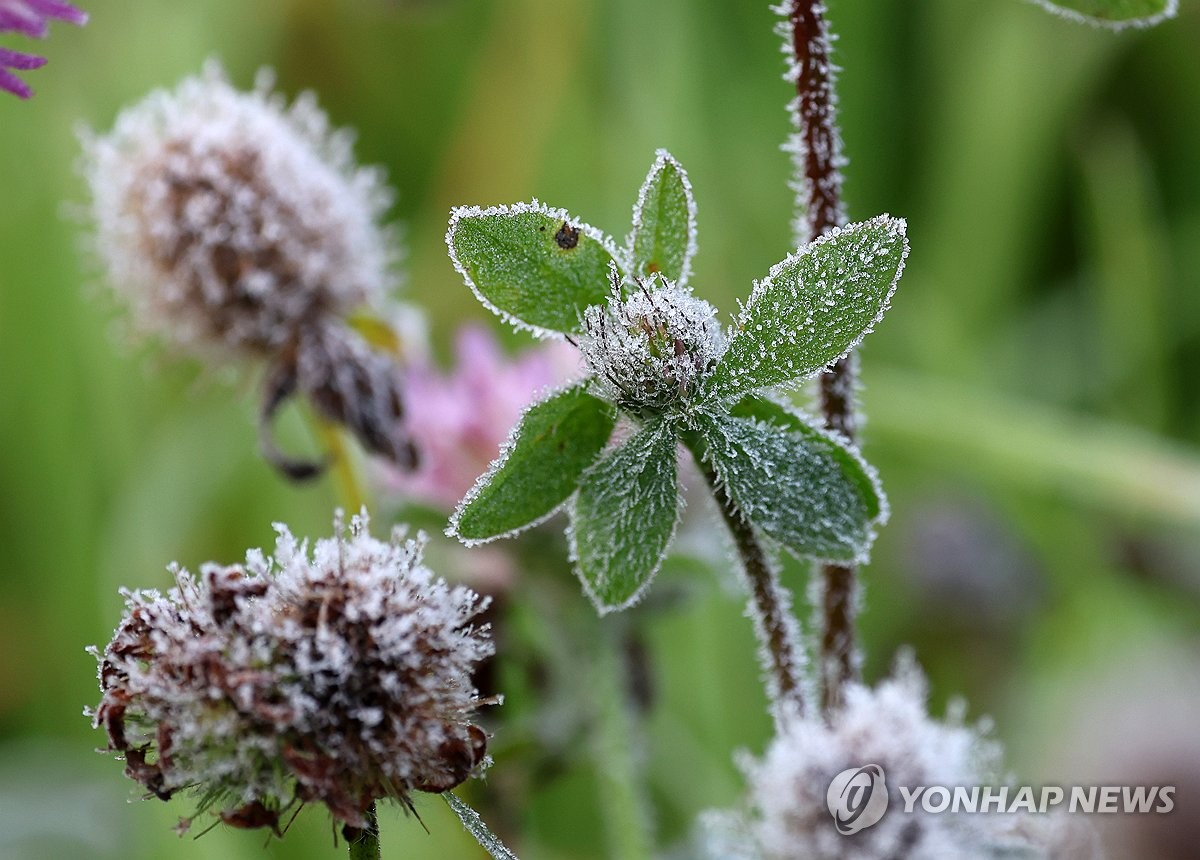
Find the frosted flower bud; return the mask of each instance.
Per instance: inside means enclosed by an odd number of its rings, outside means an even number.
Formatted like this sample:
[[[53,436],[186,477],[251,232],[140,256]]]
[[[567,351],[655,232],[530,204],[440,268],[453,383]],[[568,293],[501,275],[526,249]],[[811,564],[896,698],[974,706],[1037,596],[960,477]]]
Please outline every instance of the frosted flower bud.
[[[867,860],[897,857],[924,858],[979,858],[995,856],[1046,856],[1042,849],[1052,835],[1025,827],[1019,814],[926,813],[918,802],[911,813],[903,813],[904,801],[898,787],[995,785],[1000,766],[1000,746],[962,721],[961,707],[942,722],[927,714],[925,680],[912,660],[902,660],[893,678],[872,689],[857,684],[847,688],[845,705],[827,720],[820,714],[791,719],[774,739],[762,760],[745,763],[750,789],[750,817],[739,829],[749,836],[762,860],[839,860],[848,856]],[[827,805],[827,791],[836,774],[871,764],[881,766],[888,790],[888,811],[878,822],[849,836],[840,835]],[[725,833],[731,828],[728,816],[716,816]]]
[[[650,286],[640,282],[624,297],[619,280],[614,276],[613,292],[606,306],[589,306],[584,315],[585,330],[579,344],[584,360],[607,395],[622,408],[634,413],[660,413],[685,406],[697,395],[702,381],[712,372],[726,345],[713,305],[658,277]]]
[[[223,360],[228,356],[264,358],[271,362],[261,409],[261,449],[287,476],[301,480],[321,473],[324,464],[293,459],[279,452],[270,436],[270,420],[284,400],[298,392],[308,398],[318,414],[351,430],[366,449],[406,469],[416,465],[416,453],[403,426],[399,373],[391,359],[371,350],[344,319],[359,307],[378,307],[393,284],[391,234],[378,223],[392,200],[379,171],[355,167],[349,132],[334,131],[309,94],[288,105],[270,90],[270,76],[262,73],[253,92],[237,92],[214,62],[200,76],[183,81],[173,92],[160,91],[121,113],[109,135],[85,137],[83,171],[91,190],[95,246],[113,287],[131,306],[135,325],[188,351]]]
[[[377,170],[356,168],[348,132],[334,130],[308,93],[289,106],[270,91],[271,75],[262,73],[253,92],[234,90],[217,64],[210,62],[200,76],[186,79],[172,92],[158,91],[120,114],[110,134],[85,138],[83,172],[89,186],[96,247],[112,286],[132,307],[137,325],[193,351],[234,349],[259,353],[277,351],[303,322],[377,303],[392,285],[389,236],[378,224],[392,198]]]
[[[125,592],[127,613],[98,658],[101,700],[90,716],[107,733],[108,747],[125,758],[127,775],[163,800],[186,788],[200,797],[196,814],[212,808],[228,825],[279,829],[281,816],[301,803],[323,802],[335,818],[357,828],[365,825],[364,813],[377,798],[394,797],[407,804],[410,791],[445,792],[486,766],[486,734],[471,720],[480,700],[470,680],[475,666],[494,652],[487,626],[473,623],[488,602],[466,587],[450,587],[421,563],[422,544],[395,533],[389,543],[370,537],[365,512],[345,529],[339,517],[333,538],[318,540],[312,549],[280,524],[273,557],[252,549],[241,566],[204,565],[198,577],[174,567],[175,586],[164,595],[154,591]]]

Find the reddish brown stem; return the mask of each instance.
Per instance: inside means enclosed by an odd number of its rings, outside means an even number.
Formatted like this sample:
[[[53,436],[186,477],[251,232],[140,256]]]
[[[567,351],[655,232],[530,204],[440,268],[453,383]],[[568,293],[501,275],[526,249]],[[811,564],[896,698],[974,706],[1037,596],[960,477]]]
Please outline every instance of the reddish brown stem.
[[[818,0],[792,0],[788,13],[795,64],[793,69],[797,94],[796,110],[802,157],[804,217],[811,237],[816,237],[844,223],[845,217],[841,196],[841,168],[843,159],[836,118],[836,104],[828,27],[824,17],[824,4]]]
[[[821,0],[792,0],[787,8],[795,67],[798,172],[803,176],[799,193],[806,238],[816,238],[845,223],[846,218],[841,196],[841,142],[837,125],[833,66],[831,62],[829,32]],[[821,571],[821,648],[819,671],[822,710],[827,714],[840,705],[845,684],[858,678],[855,641],[856,571],[853,565],[824,564]],[[853,440],[855,433],[855,366],[852,355],[834,364],[820,379],[821,409],[826,426]]]
[[[803,679],[803,654],[798,646],[789,598],[754,531],[705,457],[702,443],[692,438],[688,444],[703,475],[711,490],[734,541],[751,593],[755,631],[760,643],[762,661],[767,674],[768,694],[776,721],[781,723],[790,716],[803,714],[805,710]]]

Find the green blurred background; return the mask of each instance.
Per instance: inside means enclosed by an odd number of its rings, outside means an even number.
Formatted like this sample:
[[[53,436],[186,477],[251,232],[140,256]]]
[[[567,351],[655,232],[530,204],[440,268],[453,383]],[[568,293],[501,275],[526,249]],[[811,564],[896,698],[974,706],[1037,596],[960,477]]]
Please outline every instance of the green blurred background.
[[[103,0],[86,29],[55,26],[30,103],[0,96],[0,858],[261,857],[264,834],[217,829],[197,842],[169,830],[189,802],[140,802],[117,765],[91,752],[102,741],[79,712],[97,697],[87,644],[106,641],[121,611],[117,586],[165,586],[167,561],[233,560],[270,540],[273,519],[315,536],[326,533],[336,493],[330,482],[300,489],[283,483],[255,454],[253,378],[227,383],[121,342],[71,208],[85,197],[75,172],[77,123],[107,129],[119,107],[195,71],[214,55],[246,86],[259,65],[275,66],[284,92],[313,88],[337,123],[358,129],[360,159],[388,167],[407,241],[407,298],[426,307],[436,350],[446,355],[457,324],[487,318],[448,263],[442,238],[449,207],[541,198],[623,237],[633,197],[657,146],[668,147],[690,171],[700,210],[696,289],[727,311],[789,248],[791,207],[781,60],[767,4],[688,0],[289,0]],[[1098,689],[1124,673],[1152,679],[1138,701],[1194,684],[1200,668],[1200,62],[1200,3],[1183,0],[1180,18],[1153,31],[1113,34],[1060,21],[1019,0],[833,0],[851,217],[887,212],[908,217],[913,251],[893,309],[863,350],[867,456],[880,467],[894,510],[865,575],[866,676],[881,677],[900,644],[911,643],[930,675],[935,708],[963,693],[973,716],[991,713],[1018,775],[1066,780],[1064,740],[1079,733],[1080,710],[1105,711]],[[740,791],[735,749],[761,750],[769,732],[742,600],[715,575],[677,562],[659,586],[684,598],[639,614],[654,685],[644,769],[662,843],[679,840],[698,810],[734,802]],[[515,820],[525,858],[612,857],[599,816],[597,756],[579,755],[527,774]],[[385,857],[479,856],[438,802],[417,803],[431,834],[390,807],[383,815]],[[340,857],[324,814],[309,810],[268,857]],[[563,583],[561,616],[597,633],[556,546],[539,556]],[[498,735],[495,773],[479,802],[494,806],[525,760]],[[295,445],[306,443],[302,420],[290,414],[282,431]],[[538,713],[537,693],[509,697],[515,713]],[[562,631],[535,629],[527,639],[554,645]],[[790,584],[803,594],[803,570],[788,570]]]

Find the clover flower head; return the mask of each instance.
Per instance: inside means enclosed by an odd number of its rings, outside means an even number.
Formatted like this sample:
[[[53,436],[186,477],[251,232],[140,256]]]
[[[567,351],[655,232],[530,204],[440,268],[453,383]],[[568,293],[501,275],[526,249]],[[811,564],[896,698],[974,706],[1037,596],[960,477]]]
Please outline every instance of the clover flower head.
[[[747,856],[762,860],[910,858],[917,860],[973,860],[991,857],[1062,857],[1065,845],[1074,846],[1068,856],[1093,857],[1081,825],[1064,814],[972,813],[950,808],[938,814],[927,812],[919,801],[907,812],[900,787],[939,786],[949,788],[1001,785],[1001,745],[990,737],[988,723],[971,726],[964,722],[964,704],[955,703],[944,720],[934,719],[927,711],[927,682],[910,653],[902,654],[892,676],[873,688],[858,684],[848,686],[844,704],[831,715],[790,716],[761,759],[742,762],[750,787],[748,812],[727,810],[709,814],[701,827],[719,843],[739,833],[748,847]],[[887,811],[878,822],[847,835],[837,832],[827,793],[836,775],[867,765],[879,766],[888,789]]]
[[[112,285],[132,307],[138,326],[191,350],[272,352],[288,341],[303,323],[379,302],[392,285],[389,234],[379,224],[392,199],[377,170],[356,167],[352,154],[352,138],[346,131],[333,131],[311,95],[305,93],[290,106],[272,91],[272,75],[261,72],[254,91],[236,91],[216,62],[210,62],[201,75],[185,80],[172,92],[159,91],[121,113],[109,134],[85,136],[83,172],[90,188],[96,249]]]
[[[115,291],[129,304],[136,327],[214,361],[254,358],[270,361],[260,413],[260,447],[267,458],[286,476],[299,480],[319,475],[325,464],[282,455],[270,435],[270,423],[283,402],[295,394],[306,396],[320,415],[351,430],[366,449],[406,469],[416,464],[416,452],[404,429],[399,370],[391,358],[373,349],[351,324],[348,315],[362,311],[376,320],[393,281],[392,233],[379,224],[392,198],[378,171],[355,166],[349,132],[333,130],[309,93],[289,105],[271,91],[272,76],[263,71],[251,93],[234,89],[216,62],[210,62],[200,76],[186,79],[172,92],[159,91],[122,113],[108,135],[84,135],[83,173],[90,187],[94,245]]]
[[[978,845],[983,834],[974,832],[972,819],[984,822],[988,817],[944,814],[885,815],[880,822],[849,837],[838,833],[827,805],[826,792],[833,778],[844,770],[874,763],[882,768],[888,786],[890,811],[904,807],[897,786],[966,786],[984,784],[999,768],[1000,748],[979,729],[963,724],[961,706],[944,721],[934,720],[926,710],[927,684],[913,660],[901,661],[894,676],[872,689],[858,684],[847,688],[845,705],[827,720],[820,714],[791,718],[772,742],[762,760],[745,762],[753,813],[751,829],[767,860],[845,857],[849,842],[856,858],[919,857],[966,857],[960,849],[964,838]]]
[[[200,794],[200,811],[212,807],[233,826],[279,828],[281,814],[299,802],[323,802],[335,818],[358,828],[375,799],[391,796],[405,801],[412,791],[446,792],[486,766],[486,734],[470,720],[480,701],[470,679],[474,666],[494,652],[486,627],[473,623],[487,602],[466,587],[450,587],[421,563],[422,541],[407,540],[397,531],[388,543],[370,537],[365,511],[345,528],[339,514],[334,534],[311,547],[280,524],[273,557],[252,549],[241,566],[204,565],[198,577],[175,566],[175,586],[164,595],[154,591],[125,592],[126,614],[110,642],[97,655],[101,700],[90,716],[107,734],[108,748],[124,757],[127,775],[164,800],[187,788]]]
[[[724,348],[724,337],[713,306],[689,292],[656,276],[648,283],[638,278],[627,291],[614,271],[613,290],[606,305],[593,305],[584,311],[584,331],[579,341],[583,357],[604,394],[620,407],[636,414],[646,412],[660,413],[692,401],[699,393],[702,381],[713,371]]]

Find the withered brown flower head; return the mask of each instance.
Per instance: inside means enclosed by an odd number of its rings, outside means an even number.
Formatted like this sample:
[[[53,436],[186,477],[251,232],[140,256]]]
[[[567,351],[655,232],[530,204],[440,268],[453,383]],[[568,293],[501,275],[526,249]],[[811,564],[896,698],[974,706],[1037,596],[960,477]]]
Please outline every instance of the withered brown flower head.
[[[211,808],[232,826],[279,828],[284,812],[302,802],[323,802],[336,819],[356,827],[365,826],[364,812],[378,798],[393,797],[405,802],[412,791],[442,792],[457,786],[487,765],[485,732],[471,721],[480,700],[470,678],[475,665],[494,651],[487,626],[472,623],[487,602],[468,588],[449,586],[421,563],[422,544],[396,533],[388,543],[370,537],[365,512],[345,528],[338,517],[334,537],[318,540],[312,550],[280,524],[273,557],[252,549],[241,566],[204,565],[199,577],[174,566],[175,587],[164,595],[154,591],[124,592],[128,611],[104,650],[93,649],[99,663],[101,702],[89,715],[107,734],[108,748],[124,757],[127,775],[164,800],[187,788],[200,796],[198,812]]]
[[[347,424],[369,450],[410,468],[415,456],[400,428],[399,395],[394,368],[370,350],[344,320],[361,308],[377,315],[394,284],[395,243],[393,233],[380,225],[393,197],[378,170],[356,166],[349,133],[333,130],[310,94],[289,105],[271,91],[270,75],[262,75],[251,93],[235,90],[217,64],[210,63],[202,75],[184,81],[172,92],[160,91],[122,112],[108,135],[85,135],[82,171],[92,194],[89,209],[94,228],[93,246],[113,289],[131,309],[135,326],[184,350],[217,361],[253,357],[268,360],[276,385],[263,399],[279,398],[279,380],[299,376],[298,363],[327,368],[329,375],[320,385],[290,387],[312,398],[314,390],[337,390],[342,409],[317,408],[328,418]],[[320,472],[319,465],[295,463],[279,456],[275,463],[295,478]],[[389,422],[365,426],[344,419],[353,414],[387,417]],[[353,384],[367,375],[376,383],[366,388]],[[305,357],[308,345],[324,351]],[[263,449],[276,453],[268,435]]]
[[[131,305],[139,327],[192,351],[247,351],[271,354],[289,340],[299,324],[327,314],[342,315],[359,307],[377,305],[393,285],[393,241],[379,224],[393,197],[378,170],[356,167],[349,134],[334,131],[310,94],[289,105],[271,91],[270,75],[262,75],[254,91],[235,90],[217,64],[209,63],[202,75],[185,80],[173,92],[159,91],[121,112],[111,133],[85,137],[82,169],[90,189],[96,248],[114,289]]]

